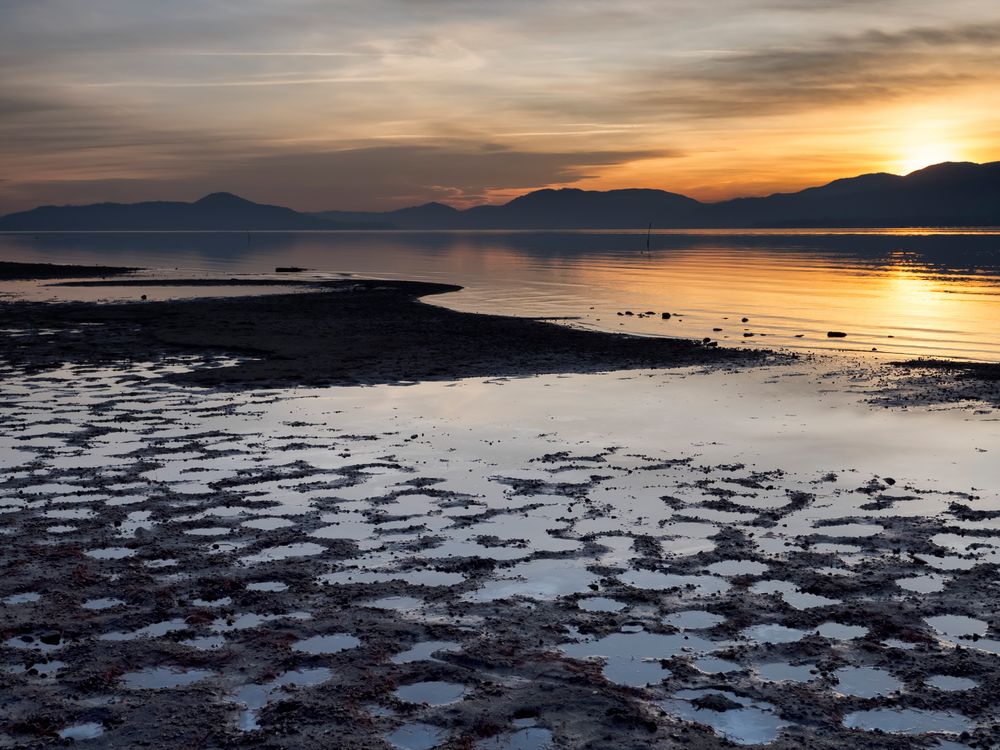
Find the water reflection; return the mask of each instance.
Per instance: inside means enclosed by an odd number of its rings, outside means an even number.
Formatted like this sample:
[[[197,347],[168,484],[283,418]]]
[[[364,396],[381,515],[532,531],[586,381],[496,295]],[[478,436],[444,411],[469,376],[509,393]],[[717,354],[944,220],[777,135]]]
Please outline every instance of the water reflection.
[[[1000,293],[1000,234],[981,231],[924,232],[882,230],[856,233],[810,231],[657,233],[647,255],[640,232],[384,232],[262,233],[180,233],[0,234],[0,257],[11,260],[138,265],[155,269],[158,274],[192,273],[225,276],[248,273],[272,275],[278,264],[309,268],[308,278],[327,278],[344,274],[454,282],[465,287],[462,292],[433,299],[434,303],[468,311],[576,318],[570,325],[659,336],[711,337],[723,344],[750,342],[770,347],[831,348],[881,353],[1000,360],[1000,319],[994,314]],[[626,310],[656,312],[648,317],[616,315]],[[829,339],[828,331],[845,331],[847,338]],[[119,296],[132,299],[138,293],[133,287]],[[670,320],[661,319],[660,312],[672,312]]]

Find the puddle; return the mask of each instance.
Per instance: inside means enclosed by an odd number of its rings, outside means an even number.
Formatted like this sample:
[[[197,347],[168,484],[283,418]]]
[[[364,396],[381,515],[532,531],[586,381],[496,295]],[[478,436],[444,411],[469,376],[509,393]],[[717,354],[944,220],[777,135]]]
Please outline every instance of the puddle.
[[[804,592],[790,582],[777,580],[766,580],[755,583],[751,588],[752,592],[760,594],[771,594],[778,593],[786,603],[797,609],[804,609],[836,605],[841,603],[841,600],[829,598]]]
[[[362,602],[359,605],[372,608],[392,610],[403,612],[412,612],[421,609],[425,604],[424,600],[413,597],[403,596],[393,596]]]
[[[712,574],[726,577],[747,576],[755,576],[763,574],[770,569],[768,565],[757,561],[747,560],[726,560],[714,563],[706,567],[707,571]]]
[[[670,671],[663,668],[659,661],[647,660],[610,658],[603,670],[604,677],[610,681],[619,684],[634,687],[643,687],[658,684],[671,675]]]
[[[526,727],[507,735],[500,735],[478,742],[474,745],[475,750],[548,750],[553,747],[551,730],[540,727]]]
[[[694,661],[691,665],[699,671],[706,674],[721,674],[744,671],[744,667],[736,662],[716,657],[704,657]]]
[[[793,665],[786,662],[762,662],[753,664],[754,670],[764,682],[809,682],[818,678],[818,667],[813,664]]]
[[[123,674],[121,680],[128,689],[168,689],[188,686],[214,675],[211,671],[203,670],[186,670],[178,668],[159,667]]]
[[[988,629],[988,624],[982,620],[960,615],[941,615],[925,618],[926,623],[940,634],[950,638],[965,638],[975,635],[984,636]]]
[[[724,691],[707,689],[703,690],[683,690],[676,693],[673,698],[657,702],[666,713],[681,719],[708,725],[717,734],[736,744],[744,745],[765,744],[775,741],[782,728],[789,725],[778,717],[770,704],[754,702],[747,698]],[[711,696],[718,696],[739,706],[722,711],[706,707],[699,708],[694,702]]]
[[[979,686],[979,682],[968,678],[944,675],[934,675],[925,680],[926,684],[936,689],[944,691],[960,691],[971,690]]]
[[[225,697],[227,701],[242,705],[244,710],[236,724],[241,731],[253,731],[261,728],[257,719],[260,710],[266,706],[275,692],[290,687],[311,687],[327,681],[334,675],[329,668],[321,668],[303,669],[285,672],[266,684],[248,684],[241,687],[234,693]]]
[[[844,724],[847,728],[871,731],[880,731],[892,734],[915,735],[929,733],[959,734],[974,727],[972,720],[959,714],[919,709],[897,709],[879,708],[847,714],[844,719]]]
[[[703,610],[688,610],[673,613],[663,618],[665,623],[684,630],[690,630],[709,629],[725,621],[725,617]]]
[[[463,698],[467,691],[466,687],[460,684],[441,681],[426,681],[401,686],[394,691],[394,695],[401,700],[410,703],[438,706],[457,702]]]
[[[90,610],[102,610],[125,605],[125,602],[119,599],[113,598],[96,598],[84,601],[81,605],[82,608]]]
[[[597,576],[586,569],[587,560],[569,559],[553,559],[532,561],[518,564],[497,573],[497,578],[486,582],[481,589],[463,596],[467,601],[488,602],[518,596],[539,599],[550,599],[588,590],[590,585],[597,582]]]
[[[247,565],[278,561],[296,557],[305,557],[322,554],[328,548],[319,544],[308,542],[300,542],[268,548],[254,554],[240,558],[240,562]]]
[[[897,585],[906,590],[918,593],[936,593],[944,590],[946,584],[949,579],[943,576],[932,574],[917,576],[902,578],[896,580]]]
[[[396,664],[400,664],[432,659],[433,654],[440,652],[454,652],[459,651],[463,648],[460,643],[448,641],[427,641],[418,643],[406,651],[397,654],[392,657],[391,661]]]
[[[760,624],[744,629],[741,633],[742,637],[756,642],[777,644],[790,643],[801,640],[808,632],[776,624]]]
[[[98,636],[98,640],[115,641],[128,641],[143,638],[153,638],[162,636],[170,632],[187,629],[189,627],[182,619],[174,619],[149,625],[134,631],[120,631],[102,634]]]
[[[838,668],[834,673],[836,680],[835,691],[842,695],[863,698],[872,698],[896,692],[903,688],[903,683],[885,671],[877,668],[867,667],[849,667]]]
[[[84,554],[95,559],[104,560],[117,560],[135,556],[139,550],[122,547],[109,547],[105,548],[87,550]]]
[[[819,635],[832,640],[839,640],[846,641],[864,637],[869,634],[869,629],[865,627],[845,624],[831,621],[822,623],[816,630]]]
[[[4,605],[16,605],[32,603],[40,601],[41,595],[35,592],[28,592],[19,594],[11,595],[1,600]]]
[[[276,592],[285,592],[288,588],[286,583],[274,581],[268,581],[266,582],[249,583],[246,588],[251,591]]]
[[[666,590],[677,588],[692,590],[698,594],[706,595],[725,592],[730,588],[730,584],[721,577],[706,575],[682,575],[644,570],[631,570],[617,577],[625,584],[643,589]]]
[[[392,746],[401,750],[431,750],[447,742],[448,734],[444,729],[427,724],[419,723],[408,723],[387,734],[383,735],[383,739]]]
[[[59,731],[58,735],[60,739],[76,741],[83,741],[95,739],[102,736],[104,732],[104,728],[101,724],[94,722],[90,722],[69,726]]]
[[[584,611],[595,612],[618,612],[624,609],[628,606],[626,603],[605,597],[589,597],[577,600],[577,606]]]
[[[292,646],[294,651],[312,654],[333,654],[345,650],[357,647],[361,643],[360,639],[345,633],[327,635],[318,635],[299,641]]]

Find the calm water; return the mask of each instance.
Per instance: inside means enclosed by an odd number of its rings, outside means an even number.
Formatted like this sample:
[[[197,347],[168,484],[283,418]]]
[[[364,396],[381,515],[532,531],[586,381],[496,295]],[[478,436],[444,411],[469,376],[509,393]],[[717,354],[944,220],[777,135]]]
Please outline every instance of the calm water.
[[[718,339],[722,343],[751,343],[775,347],[839,349],[1000,361],[1000,231],[808,231],[653,233],[650,253],[645,253],[646,232],[388,232],[284,233],[170,233],[0,234],[0,258],[7,260],[124,264],[148,267],[158,274],[184,272],[220,275],[272,273],[276,265],[302,265],[316,277],[343,274],[453,282],[466,289],[433,301],[460,310],[548,317],[571,317],[570,325],[647,334]],[[100,291],[101,296],[136,296],[136,289]],[[657,313],[649,318],[618,316],[625,311]],[[847,332],[847,339],[828,339],[832,330]],[[659,317],[665,310],[674,314],[668,322]]]

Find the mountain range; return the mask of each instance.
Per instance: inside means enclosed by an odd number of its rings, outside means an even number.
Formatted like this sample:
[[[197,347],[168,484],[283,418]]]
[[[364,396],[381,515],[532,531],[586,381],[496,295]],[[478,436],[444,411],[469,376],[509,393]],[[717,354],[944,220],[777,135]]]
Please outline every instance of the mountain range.
[[[437,202],[386,212],[327,211],[309,214],[278,206],[257,204],[228,193],[214,193],[194,202],[103,203],[79,206],[46,206],[0,217],[0,231],[157,231],[395,229],[633,229],[652,225],[657,228],[748,228],[935,226],[1000,226],[1000,162],[982,164],[949,162],[931,166],[905,176],[877,173],[848,178],[798,192],[706,203],[679,194],[653,189],[590,191],[569,188],[535,190],[504,204],[458,209]]]

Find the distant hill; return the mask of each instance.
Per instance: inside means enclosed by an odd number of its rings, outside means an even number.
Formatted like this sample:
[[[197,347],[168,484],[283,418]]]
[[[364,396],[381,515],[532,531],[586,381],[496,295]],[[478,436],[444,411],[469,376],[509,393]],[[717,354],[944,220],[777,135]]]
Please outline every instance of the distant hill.
[[[159,201],[128,204],[108,203],[74,206],[45,206],[0,218],[0,230],[9,231],[172,231],[196,230],[203,231],[232,230],[305,230],[351,228],[318,217],[277,206],[258,204],[229,193],[214,193],[192,203]]]
[[[943,163],[903,176],[881,173],[863,175],[796,192],[707,204],[675,193],[649,189],[590,191],[575,189],[547,189],[531,192],[502,205],[483,205],[461,210],[437,202],[386,212],[355,212],[333,211],[307,214],[281,207],[257,204],[227,193],[215,193],[193,203],[163,202],[77,206],[46,206],[0,218],[0,230],[13,231],[134,230],[302,230],[394,228],[401,229],[611,229],[642,228],[651,222],[655,228],[730,228],[932,226],[1000,226],[1000,161],[986,164]]]
[[[880,173],[842,179],[800,192],[708,203],[665,191],[637,189],[600,192],[569,189],[535,191],[498,206],[481,206],[459,210],[437,203],[381,213],[354,213],[324,212],[316,215],[332,219],[386,223],[401,229],[477,229],[642,228],[650,222],[657,228],[744,228],[833,226],[1000,226],[1000,161],[987,164],[944,163],[903,176]]]
[[[695,220],[696,212],[704,205],[693,199],[661,190],[643,189],[630,189],[601,192],[567,188],[538,190],[519,197],[503,205],[486,205],[460,210],[436,202],[384,213],[364,213],[324,212],[314,215],[331,220],[374,221],[408,229],[561,229],[584,228],[629,228],[644,227],[651,221],[659,227]]]

